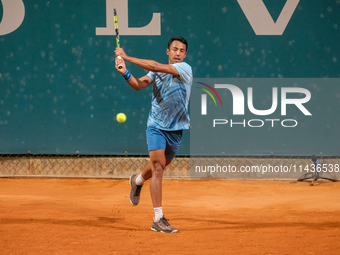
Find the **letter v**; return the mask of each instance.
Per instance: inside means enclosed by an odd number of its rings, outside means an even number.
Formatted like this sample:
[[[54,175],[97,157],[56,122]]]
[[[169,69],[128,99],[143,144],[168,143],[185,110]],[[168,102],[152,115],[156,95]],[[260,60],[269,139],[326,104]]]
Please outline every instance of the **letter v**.
[[[254,31],[256,35],[282,35],[288,24],[300,0],[287,0],[287,1],[276,22],[272,18],[268,10],[262,0],[237,0],[240,6],[248,20]]]

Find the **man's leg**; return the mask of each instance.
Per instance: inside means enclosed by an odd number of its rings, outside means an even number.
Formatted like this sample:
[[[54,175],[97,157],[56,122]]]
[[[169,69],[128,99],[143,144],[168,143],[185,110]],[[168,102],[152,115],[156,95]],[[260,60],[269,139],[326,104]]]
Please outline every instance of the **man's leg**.
[[[150,183],[150,189],[151,197],[153,205],[154,208],[161,207],[162,205],[162,184],[163,172],[165,168],[166,164],[165,153],[165,149],[161,149],[157,150],[154,150],[149,152],[149,154],[151,162],[151,173],[152,177]],[[149,172],[146,173],[149,174]]]
[[[141,177],[142,177],[144,181],[146,181],[152,177],[152,164],[151,162],[147,164],[144,169],[141,173]],[[165,166],[168,166],[171,162],[173,160],[166,159],[166,163]]]
[[[133,205],[138,205],[140,197],[140,192],[144,182],[149,179],[151,179],[150,186],[150,193],[155,213],[155,217],[151,228],[152,230],[167,233],[177,232],[177,229],[171,226],[164,217],[162,209],[162,183],[163,173],[166,166],[171,163],[177,152],[181,141],[182,131],[176,131],[172,132],[168,131],[164,131],[154,128],[148,128],[146,131],[150,162],[144,169],[142,173],[138,175],[131,175],[130,180],[131,189],[130,196],[130,200]],[[171,160],[165,159],[170,158]]]
[[[148,163],[150,164],[147,164],[142,173],[138,175],[136,174],[132,175],[130,178],[131,191],[130,194],[130,201],[132,205],[136,206],[139,204],[140,196],[141,189],[145,181],[151,178],[152,176],[152,162]],[[166,166],[170,164],[172,160],[170,160],[166,159],[166,163],[165,166]]]
[[[177,232],[177,229],[171,226],[164,217],[162,207],[162,183],[163,173],[166,166],[167,161],[165,157],[165,149],[161,149],[155,150],[149,152],[151,163],[151,169],[152,175],[150,183],[150,191],[152,202],[154,208],[155,214],[151,229],[155,231],[166,233],[170,233]],[[170,160],[169,164],[172,161]]]

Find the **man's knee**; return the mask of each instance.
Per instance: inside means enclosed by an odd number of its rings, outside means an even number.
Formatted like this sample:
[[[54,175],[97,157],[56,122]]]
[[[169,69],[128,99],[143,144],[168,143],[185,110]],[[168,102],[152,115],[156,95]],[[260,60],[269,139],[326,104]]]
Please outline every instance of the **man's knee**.
[[[156,161],[151,163],[153,164],[153,177],[157,177],[155,178],[159,177],[162,178],[164,169],[164,166],[160,163],[162,162]]]

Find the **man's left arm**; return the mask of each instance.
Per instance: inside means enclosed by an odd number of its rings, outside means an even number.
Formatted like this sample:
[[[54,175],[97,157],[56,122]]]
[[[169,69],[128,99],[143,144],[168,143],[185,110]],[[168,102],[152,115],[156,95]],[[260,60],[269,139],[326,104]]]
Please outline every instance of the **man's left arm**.
[[[177,72],[176,68],[171,65],[167,64],[162,64],[157,62],[153,60],[141,59],[129,56],[128,56],[122,48],[116,48],[115,52],[116,56],[120,56],[121,57],[125,60],[138,66],[149,71],[155,72],[159,72],[171,74],[177,76],[179,75],[178,70]]]

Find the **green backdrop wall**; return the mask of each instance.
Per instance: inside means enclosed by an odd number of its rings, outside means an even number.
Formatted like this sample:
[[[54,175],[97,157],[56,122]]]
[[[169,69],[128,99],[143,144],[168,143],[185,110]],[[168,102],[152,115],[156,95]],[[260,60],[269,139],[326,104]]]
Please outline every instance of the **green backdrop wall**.
[[[40,154],[85,154],[115,154],[142,155],[147,154],[145,137],[146,123],[150,107],[152,86],[138,92],[129,87],[121,76],[114,68],[115,37],[112,28],[112,7],[117,8],[120,25],[121,45],[128,54],[140,58],[152,59],[167,64],[166,46],[170,37],[180,35],[186,38],[189,44],[186,62],[192,66],[194,78],[338,78],[340,67],[340,0],[215,0],[211,1],[197,0],[144,0],[85,0],[0,0],[0,153],[11,154],[33,153]],[[190,155],[190,131],[185,131],[180,155]],[[135,76],[145,75],[146,71],[128,63],[128,67]],[[118,123],[114,118],[120,111],[127,115],[126,123]],[[339,131],[334,127],[332,136],[338,137]],[[289,154],[289,148],[282,148],[282,154]],[[332,88],[332,93],[340,93],[337,88]],[[328,153],[336,155],[336,147]],[[258,154],[248,150],[243,154]],[[267,146],[276,141],[267,140]],[[295,150],[294,156],[303,152]],[[238,151],[243,152],[241,143]],[[334,119],[339,116],[328,116]],[[192,123],[193,128],[198,123]]]

